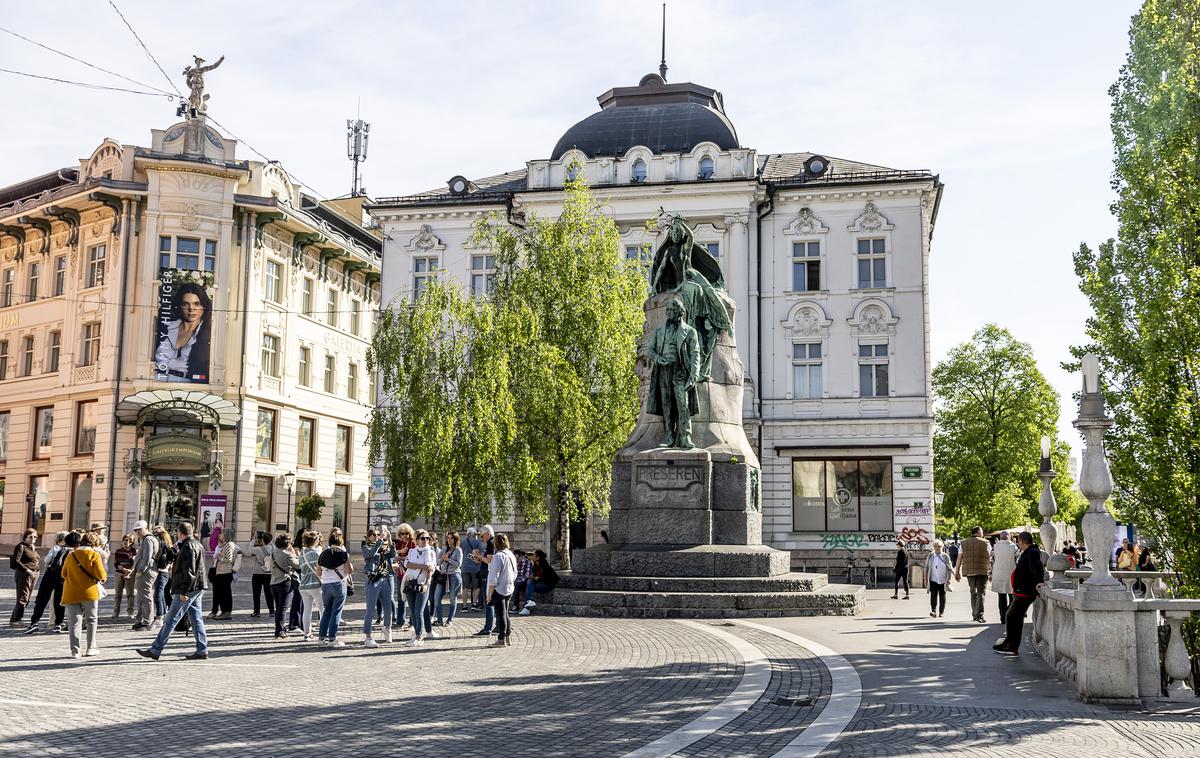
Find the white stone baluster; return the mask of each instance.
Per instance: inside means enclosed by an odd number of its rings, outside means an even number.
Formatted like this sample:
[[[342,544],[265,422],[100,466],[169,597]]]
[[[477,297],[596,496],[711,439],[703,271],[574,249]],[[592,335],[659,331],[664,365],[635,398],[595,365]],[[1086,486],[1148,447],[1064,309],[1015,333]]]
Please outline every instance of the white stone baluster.
[[[1182,624],[1191,615],[1191,611],[1166,611],[1164,615],[1166,623],[1170,626],[1170,635],[1164,661],[1168,681],[1167,696],[1173,700],[1196,698],[1196,692],[1187,686],[1186,680],[1191,672],[1190,660],[1182,634]]]

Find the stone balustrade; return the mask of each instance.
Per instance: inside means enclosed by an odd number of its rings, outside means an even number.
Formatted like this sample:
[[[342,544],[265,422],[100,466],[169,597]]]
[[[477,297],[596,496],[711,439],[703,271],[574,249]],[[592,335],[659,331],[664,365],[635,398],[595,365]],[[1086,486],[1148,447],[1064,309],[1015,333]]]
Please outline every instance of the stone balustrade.
[[[1038,653],[1064,680],[1074,683],[1082,700],[1115,704],[1137,704],[1161,698],[1193,701],[1197,698],[1196,683],[1192,675],[1192,665],[1182,634],[1183,621],[1194,615],[1200,616],[1200,600],[1156,597],[1149,591],[1156,583],[1175,578],[1173,573],[1116,571],[1111,574],[1125,585],[1125,590],[1099,601],[1080,587],[1065,590],[1044,584],[1033,610],[1033,642]],[[1087,637],[1108,636],[1107,648],[1112,654],[1105,656],[1091,655],[1084,649]],[[1129,587],[1138,579],[1142,579],[1147,586],[1147,597],[1136,598]],[[1066,571],[1068,578],[1077,582],[1090,578],[1090,570]],[[1170,626],[1167,646],[1160,650],[1160,626]]]

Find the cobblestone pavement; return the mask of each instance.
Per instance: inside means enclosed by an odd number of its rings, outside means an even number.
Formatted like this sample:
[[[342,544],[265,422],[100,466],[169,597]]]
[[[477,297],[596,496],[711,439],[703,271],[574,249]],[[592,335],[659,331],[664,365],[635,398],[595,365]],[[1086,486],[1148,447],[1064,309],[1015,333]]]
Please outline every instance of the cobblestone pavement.
[[[143,661],[132,652],[152,637],[129,629],[129,620],[113,621],[111,599],[102,602],[98,658],[70,660],[65,635],[44,632],[27,636],[7,626],[0,634],[0,755],[40,753],[103,756],[124,753],[151,729],[167,723],[174,756],[199,756],[214,748],[263,748],[276,756],[327,748],[343,753],[384,749],[390,754],[418,745],[459,757],[527,752],[536,755],[618,755],[637,749],[707,713],[739,685],[744,666],[736,650],[699,624],[533,616],[515,618],[512,648],[493,650],[472,633],[480,628],[482,614],[464,614],[441,637],[413,650],[396,643],[368,651],[361,647],[362,602],[350,605],[343,649],[319,648],[294,636],[276,642],[271,621],[237,610],[233,620],[207,622],[212,659],[203,663],[182,660],[193,648],[191,637],[174,636],[159,663]],[[819,711],[831,683],[820,661],[802,648],[764,633],[716,622],[712,626],[752,641],[770,660],[771,679],[761,699],[718,732],[692,744],[685,755],[771,755],[798,734]],[[814,703],[801,707],[771,704],[779,695],[811,697]],[[244,582],[239,582],[234,609],[251,606]],[[0,606],[7,612],[13,595],[0,590]]]
[[[133,650],[151,639],[110,618],[111,598],[101,606],[100,657],[72,661],[63,635],[0,629],[0,756],[32,754],[105,756],[143,753],[148,736],[162,753],[209,758],[211,749],[250,750],[272,756],[373,751],[392,755],[413,746],[457,756],[528,754],[566,756],[621,755],[683,732],[726,706],[748,669],[729,634],[758,651],[770,666],[764,689],[672,755],[697,757],[795,755],[787,746],[823,713],[833,686],[826,664],[801,645],[768,632],[771,626],[830,647],[844,656],[862,676],[863,702],[848,727],[820,756],[1011,756],[1015,747],[1057,756],[1096,751],[1162,758],[1200,755],[1200,708],[1190,712],[1119,711],[1083,705],[1032,654],[1010,661],[989,654],[998,627],[953,620],[967,593],[953,593],[947,620],[929,620],[923,602],[895,602],[873,590],[867,615],[850,619],[769,619],[756,628],[725,621],[690,622],[530,616],[515,618],[512,648],[492,650],[477,636],[482,614],[463,614],[442,638],[414,650],[395,643],[371,651],[361,648],[361,594],[351,606],[342,649],[318,648],[295,637],[276,642],[269,618],[249,619],[248,580],[237,586],[234,620],[208,623],[212,660],[190,664],[191,638],[175,637],[158,664],[137,658]],[[12,602],[11,573],[0,571],[0,614],[5,622]]]

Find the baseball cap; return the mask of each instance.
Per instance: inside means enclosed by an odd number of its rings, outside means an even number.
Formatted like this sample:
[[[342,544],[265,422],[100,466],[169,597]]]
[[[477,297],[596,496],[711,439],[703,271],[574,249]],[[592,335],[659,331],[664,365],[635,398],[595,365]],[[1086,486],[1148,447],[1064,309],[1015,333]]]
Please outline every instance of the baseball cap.
[[[143,520],[139,520],[134,523],[133,528],[134,531],[140,530],[144,530],[148,528],[147,522]]]

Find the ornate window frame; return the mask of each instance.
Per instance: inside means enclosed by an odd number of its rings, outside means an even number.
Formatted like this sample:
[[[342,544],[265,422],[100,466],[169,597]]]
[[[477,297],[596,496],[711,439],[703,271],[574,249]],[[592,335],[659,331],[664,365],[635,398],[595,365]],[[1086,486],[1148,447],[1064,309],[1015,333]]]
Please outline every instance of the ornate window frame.
[[[862,212],[847,229],[851,237],[851,254],[854,259],[852,292],[869,292],[894,287],[893,250],[892,232],[895,227],[875,205],[874,201],[867,201]],[[885,281],[883,287],[861,287],[858,275],[858,245],[861,240],[884,239],[884,249]]]
[[[824,370],[829,354],[830,331],[833,321],[828,316],[822,304],[813,300],[807,299],[794,304],[781,324],[783,330],[787,357],[784,363],[786,371],[786,385],[785,399],[803,402],[811,402],[829,397],[827,374]],[[822,392],[820,398],[798,398],[794,397],[793,366],[794,345],[800,343],[817,343],[821,344],[822,366]]]
[[[803,293],[814,292],[826,292],[829,288],[827,255],[828,251],[827,236],[829,229],[813,212],[810,207],[804,206],[798,211],[795,218],[784,227],[783,234],[787,240],[788,250],[785,258],[789,263],[787,274],[785,280],[788,284],[786,291]],[[817,242],[819,247],[817,259],[819,266],[819,286],[817,290],[794,290],[795,244]]]

